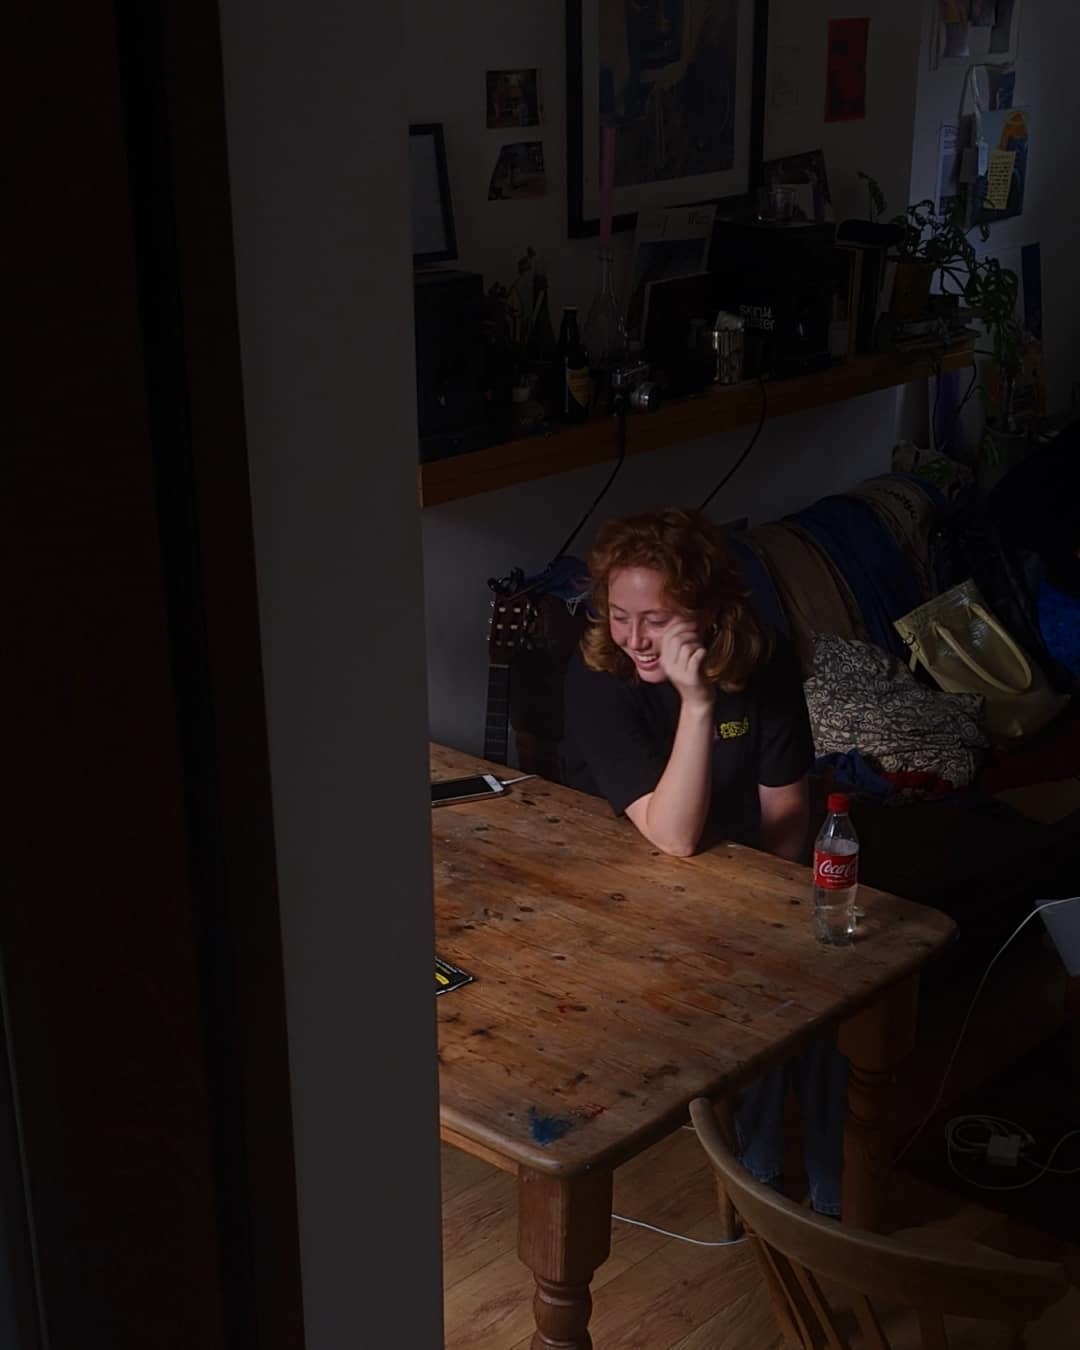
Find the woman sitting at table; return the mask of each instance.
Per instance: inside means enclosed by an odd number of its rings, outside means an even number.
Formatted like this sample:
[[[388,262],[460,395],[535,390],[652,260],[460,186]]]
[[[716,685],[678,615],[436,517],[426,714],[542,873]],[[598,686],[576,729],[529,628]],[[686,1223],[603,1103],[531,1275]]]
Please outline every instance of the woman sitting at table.
[[[668,509],[603,524],[589,558],[592,622],[567,671],[564,773],[568,785],[604,797],[662,852],[683,857],[721,839],[748,844],[796,862],[807,857],[809,815],[807,774],[813,760],[813,747],[798,666],[786,642],[766,629],[751,609],[748,591],[729,553],[721,530],[700,514]],[[846,1063],[830,1041],[820,1041],[790,1063],[802,1107],[805,1161],[815,1210],[839,1215],[843,1123],[846,1106]],[[759,1180],[779,1185],[783,1164],[784,1066],[767,1073],[741,1096],[734,1110],[742,1163]]]

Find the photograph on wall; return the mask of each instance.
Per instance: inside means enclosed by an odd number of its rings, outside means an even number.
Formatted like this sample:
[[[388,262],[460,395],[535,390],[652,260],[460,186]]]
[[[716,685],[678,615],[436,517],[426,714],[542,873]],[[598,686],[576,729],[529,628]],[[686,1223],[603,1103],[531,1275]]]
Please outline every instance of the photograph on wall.
[[[994,23],[990,31],[989,54],[997,56],[1015,54],[1018,35],[1020,0],[997,0]]]
[[[505,129],[540,126],[543,121],[542,89],[540,71],[534,68],[507,70],[488,70],[486,74],[487,129]]]
[[[547,191],[543,143],[538,141],[509,143],[501,147],[490,179],[488,201],[505,200],[533,199],[545,196]]]
[[[960,127],[956,122],[940,126],[935,198],[935,211],[946,215],[953,209],[961,193],[960,180]]]
[[[1010,64],[993,63],[972,66],[970,72],[970,85],[975,109],[1004,109],[1012,107],[1015,91],[1015,68]]]
[[[866,116],[866,74],[869,26],[870,19],[862,18],[831,20],[828,26],[825,111],[825,122],[864,120]]]
[[[600,127],[614,127],[614,228],[632,228],[636,211],[746,195],[760,164],[761,113],[764,87],[764,43],[757,12],[762,0],[631,0],[567,0],[569,229],[572,237],[595,232],[599,215]]]
[[[793,200],[791,219],[821,223],[832,221],[834,217],[825,159],[822,151],[818,149],[765,162],[763,166],[763,185],[768,189],[781,186],[790,189]]]
[[[937,0],[931,49],[933,68],[943,59],[961,59],[970,56],[971,0]]]

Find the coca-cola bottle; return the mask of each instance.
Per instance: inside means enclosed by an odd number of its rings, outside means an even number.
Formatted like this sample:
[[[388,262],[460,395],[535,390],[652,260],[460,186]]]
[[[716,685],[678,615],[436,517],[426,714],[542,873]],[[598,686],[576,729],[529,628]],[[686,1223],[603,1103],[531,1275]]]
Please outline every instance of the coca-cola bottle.
[[[827,797],[828,814],[814,844],[812,918],[815,935],[819,941],[828,945],[848,945],[855,931],[859,844],[857,835],[849,814],[850,799],[846,794],[834,793]]]

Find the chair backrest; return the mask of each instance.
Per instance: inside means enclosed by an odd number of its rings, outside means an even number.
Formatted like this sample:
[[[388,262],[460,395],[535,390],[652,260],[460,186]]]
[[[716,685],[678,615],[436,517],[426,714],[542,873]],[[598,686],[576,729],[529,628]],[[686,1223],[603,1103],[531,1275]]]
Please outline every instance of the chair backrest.
[[[702,1097],[691,1104],[691,1116],[698,1136],[725,1192],[741,1218],[752,1242],[783,1331],[792,1344],[814,1349],[844,1350],[851,1343],[842,1336],[835,1313],[819,1283],[819,1277],[846,1290],[866,1344],[876,1350],[891,1350],[871,1300],[881,1299],[910,1306],[917,1312],[924,1350],[948,1350],[944,1315],[1004,1322],[1013,1328],[1017,1346],[1021,1329],[1066,1292],[1067,1280],[1061,1265],[1013,1258],[976,1247],[960,1256],[924,1248],[910,1240],[880,1236],[828,1220],[802,1208],[757,1181],[744,1170],[726,1144],[711,1103]]]

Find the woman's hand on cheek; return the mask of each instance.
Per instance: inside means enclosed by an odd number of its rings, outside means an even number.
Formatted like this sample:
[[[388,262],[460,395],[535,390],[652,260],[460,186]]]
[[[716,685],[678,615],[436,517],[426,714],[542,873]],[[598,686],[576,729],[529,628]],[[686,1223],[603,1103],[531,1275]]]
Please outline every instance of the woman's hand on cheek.
[[[696,627],[690,620],[676,619],[665,630],[661,642],[659,663],[664,674],[685,702],[697,703],[704,707],[711,706],[714,698],[713,686],[702,673],[707,650]]]

